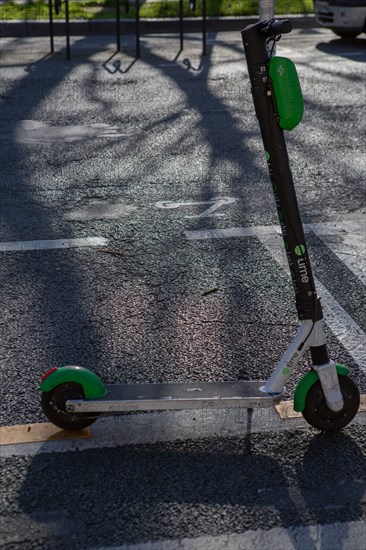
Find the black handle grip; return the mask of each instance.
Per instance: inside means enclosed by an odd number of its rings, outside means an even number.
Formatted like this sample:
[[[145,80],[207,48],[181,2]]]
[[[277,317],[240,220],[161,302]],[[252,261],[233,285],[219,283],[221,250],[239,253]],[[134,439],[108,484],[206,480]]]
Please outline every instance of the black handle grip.
[[[261,31],[269,36],[274,36],[282,34],[290,33],[293,28],[292,22],[287,19],[280,20],[272,19],[268,23]]]

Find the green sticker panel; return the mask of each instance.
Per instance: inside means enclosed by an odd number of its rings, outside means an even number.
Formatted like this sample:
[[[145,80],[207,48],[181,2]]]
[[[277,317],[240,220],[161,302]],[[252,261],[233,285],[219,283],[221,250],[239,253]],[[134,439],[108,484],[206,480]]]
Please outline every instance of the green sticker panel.
[[[304,104],[300,85],[295,65],[290,59],[282,57],[276,56],[270,59],[268,66],[269,73],[273,86],[276,104],[279,115],[279,126],[285,130],[291,130],[297,126],[302,120],[304,109]]]

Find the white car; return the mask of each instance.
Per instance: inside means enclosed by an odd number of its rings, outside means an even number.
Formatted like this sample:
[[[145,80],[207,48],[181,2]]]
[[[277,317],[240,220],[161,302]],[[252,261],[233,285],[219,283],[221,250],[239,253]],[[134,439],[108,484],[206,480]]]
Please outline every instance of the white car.
[[[344,38],[354,38],[361,33],[366,31],[366,0],[330,0],[326,1],[320,0],[314,0],[314,7],[316,22],[320,25],[331,29],[336,34]]]

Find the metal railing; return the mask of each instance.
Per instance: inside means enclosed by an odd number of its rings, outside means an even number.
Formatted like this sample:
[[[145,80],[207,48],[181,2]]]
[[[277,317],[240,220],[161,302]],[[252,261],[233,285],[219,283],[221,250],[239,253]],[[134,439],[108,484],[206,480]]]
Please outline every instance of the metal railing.
[[[70,19],[69,0],[48,0],[49,12],[49,21],[50,51],[54,54],[54,14],[59,15],[64,7],[65,13],[65,26],[66,48],[66,58],[71,60],[70,31]],[[140,43],[141,34],[140,15],[140,0],[135,0],[135,23],[134,27],[135,35],[135,51],[136,58],[140,58],[141,54]],[[118,52],[121,51],[121,6],[123,0],[116,0],[115,7],[115,22],[116,48]],[[207,0],[202,0],[201,33],[202,31],[202,53],[206,56],[206,36]],[[184,9],[183,0],[179,0],[179,31],[180,49],[183,50],[184,44]],[[130,0],[124,0],[125,13],[129,13],[130,5]],[[190,0],[189,3],[191,11],[196,11],[196,0]]]

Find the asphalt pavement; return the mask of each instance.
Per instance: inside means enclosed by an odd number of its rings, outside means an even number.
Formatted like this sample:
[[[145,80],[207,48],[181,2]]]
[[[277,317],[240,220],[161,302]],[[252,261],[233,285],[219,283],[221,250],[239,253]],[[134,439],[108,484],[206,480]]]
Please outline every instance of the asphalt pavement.
[[[98,373],[106,383],[267,379],[298,326],[290,279],[277,252],[277,218],[257,123],[252,104],[240,33],[209,33],[207,55],[203,57],[200,35],[187,35],[181,52],[177,35],[143,35],[140,60],[135,59],[133,36],[123,36],[121,53],[116,53],[113,36],[72,37],[72,60],[66,61],[64,38],[56,37],[55,54],[50,56],[48,38],[2,38],[0,55],[1,237],[0,241],[1,303],[1,426],[45,422],[40,406],[39,379],[53,365],[80,364]],[[365,548],[366,447],[365,412],[340,434],[319,434],[300,419],[284,420],[254,412],[253,427],[246,411],[230,425],[223,410],[218,418],[190,413],[142,413],[97,421],[86,443],[49,442],[1,447],[3,497],[0,511],[4,548],[193,548],[243,548],[358,550]],[[315,275],[325,306],[327,338],[332,359],[348,365],[361,393],[366,394],[365,215],[365,39],[346,44],[324,29],[299,29],[282,39],[276,53],[293,58],[297,66],[305,100],[304,122],[287,137],[289,154]],[[291,399],[300,371],[286,387],[285,399]],[[110,432],[110,445],[102,438],[103,427]],[[135,440],[134,422],[145,435]]]

